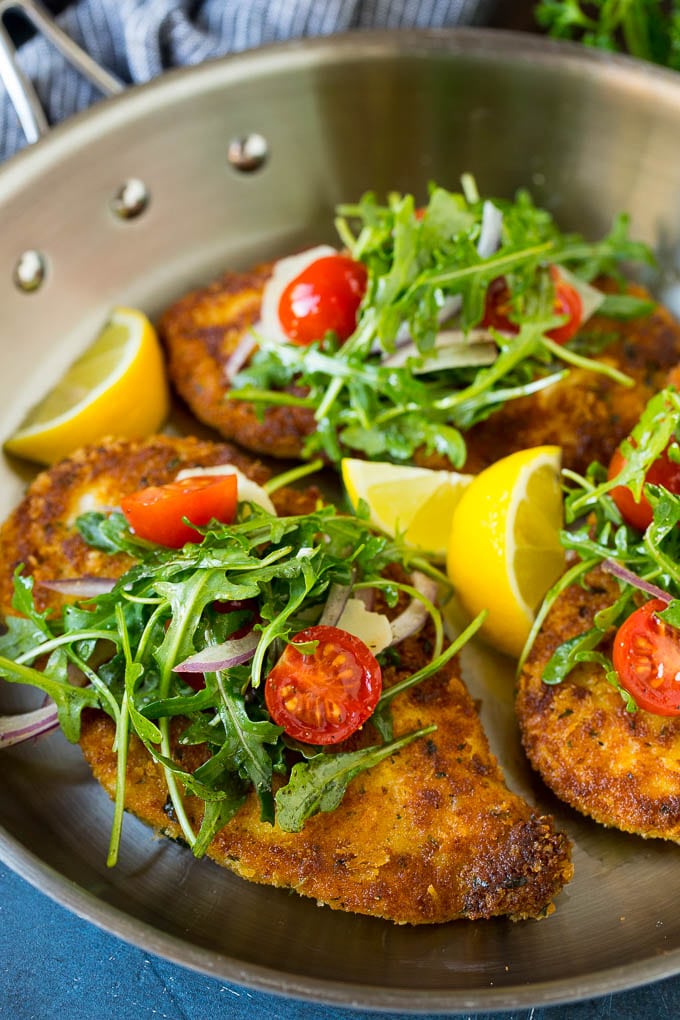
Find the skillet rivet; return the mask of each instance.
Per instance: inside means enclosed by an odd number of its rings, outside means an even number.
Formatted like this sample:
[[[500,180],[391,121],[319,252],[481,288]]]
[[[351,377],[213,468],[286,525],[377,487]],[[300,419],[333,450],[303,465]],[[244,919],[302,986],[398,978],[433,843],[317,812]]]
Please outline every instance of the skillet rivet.
[[[17,262],[14,271],[14,282],[18,289],[28,293],[38,290],[44,280],[46,273],[46,260],[38,250],[30,249],[22,253]]]
[[[232,139],[228,148],[228,161],[238,171],[248,173],[260,169],[266,161],[268,154],[268,148],[266,140],[261,134],[252,133],[243,137]]]
[[[121,185],[111,202],[111,207],[114,213],[121,219],[127,220],[136,218],[147,208],[150,198],[149,190],[143,181],[137,178],[130,178]]]

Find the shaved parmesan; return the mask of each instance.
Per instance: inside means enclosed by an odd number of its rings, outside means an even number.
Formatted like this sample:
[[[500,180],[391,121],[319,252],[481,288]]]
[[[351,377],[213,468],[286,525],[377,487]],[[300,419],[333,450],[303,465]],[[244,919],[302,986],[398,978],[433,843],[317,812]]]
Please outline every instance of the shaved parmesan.
[[[337,622],[337,627],[348,632],[363,641],[374,655],[376,655],[390,645],[393,639],[390,622],[384,614],[368,610],[362,600],[357,598],[349,598]]]

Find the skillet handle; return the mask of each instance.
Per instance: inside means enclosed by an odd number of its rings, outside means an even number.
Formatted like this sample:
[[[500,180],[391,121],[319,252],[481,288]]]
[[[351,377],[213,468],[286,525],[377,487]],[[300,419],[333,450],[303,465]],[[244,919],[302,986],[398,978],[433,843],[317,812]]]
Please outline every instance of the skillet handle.
[[[4,15],[11,10],[21,12],[34,28],[56,47],[68,61],[107,96],[121,92],[125,85],[114,75],[102,68],[59,27],[38,0],[0,0],[0,77],[7,90],[29,144],[35,142],[49,130],[49,125],[37,93],[32,83],[23,72],[16,58],[15,48],[3,22]]]

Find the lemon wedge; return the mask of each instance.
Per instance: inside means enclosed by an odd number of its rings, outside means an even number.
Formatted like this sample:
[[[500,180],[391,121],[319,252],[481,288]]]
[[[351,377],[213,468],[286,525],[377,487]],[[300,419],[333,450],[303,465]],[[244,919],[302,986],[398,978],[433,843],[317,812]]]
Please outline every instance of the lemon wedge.
[[[351,504],[356,509],[361,498],[368,504],[371,522],[391,536],[400,532],[407,544],[428,553],[431,557],[442,561],[446,559],[451,522],[455,507],[473,476],[453,472],[346,458],[341,463],[342,478]]]
[[[169,409],[169,396],[161,349],[154,328],[142,311],[118,306],[113,310],[108,321],[90,347],[74,362],[55,386],[28,414],[17,430],[3,445],[6,452],[44,464],[50,464],[66,456],[79,446],[96,441],[109,434],[126,437],[145,436],[157,431],[166,419]]]
[[[528,636],[538,607],[545,593],[564,570],[565,554],[558,538],[563,520],[563,504],[560,482],[561,450],[554,445],[521,450],[500,460],[481,472],[465,490],[453,514],[448,545],[447,571],[463,608],[473,617],[486,608],[488,615],[480,633],[495,648],[515,657],[519,656]]]

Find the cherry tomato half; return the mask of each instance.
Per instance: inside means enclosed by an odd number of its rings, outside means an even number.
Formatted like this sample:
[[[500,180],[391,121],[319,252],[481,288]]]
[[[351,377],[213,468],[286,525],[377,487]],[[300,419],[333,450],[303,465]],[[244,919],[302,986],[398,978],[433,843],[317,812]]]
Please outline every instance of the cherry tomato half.
[[[318,625],[302,630],[292,641],[298,643],[319,641],[313,654],[303,654],[292,644],[288,644],[283,654],[265,680],[265,699],[271,718],[293,738],[312,744],[332,744],[340,742],[359,729],[374,711],[382,689],[382,677],[380,665],[363,641],[343,630],[332,626]]]
[[[680,715],[680,630],[668,625],[655,614],[666,608],[666,603],[660,599],[653,599],[634,611],[618,629],[613,645],[613,664],[621,684],[632,696],[640,707],[658,715],[669,716]]]
[[[309,265],[286,286],[279,301],[278,313],[283,331],[293,344],[303,346],[322,339],[327,332],[333,331],[343,343],[354,331],[357,324],[357,311],[366,290],[367,272],[363,264],[343,255],[330,255],[318,259]]]
[[[644,493],[638,502],[634,497],[628,486],[617,486],[609,491],[625,522],[641,531],[646,530],[653,518],[652,508]],[[666,451],[650,466],[645,476],[645,482],[660,486],[675,494],[680,496],[680,464],[671,461]],[[608,471],[608,476],[610,480],[618,476],[626,465],[626,460],[620,449],[616,449],[612,457]]]
[[[213,519],[228,524],[234,519],[237,506],[237,479],[235,474],[219,476],[211,475],[191,477],[164,485],[145,488],[125,497],[121,502],[121,509],[130,526],[138,537],[171,548],[179,548],[189,542],[200,542],[202,537],[195,529],[183,521],[186,516],[194,525],[205,526]]]
[[[578,332],[583,316],[583,307],[581,297],[577,290],[562,277],[557,267],[551,264],[550,271],[555,290],[553,310],[556,315],[567,316],[566,321],[561,325],[549,331],[546,335],[559,344],[564,344]],[[517,333],[519,328],[509,317],[512,310],[509,291],[505,278],[499,277],[492,281],[487,290],[485,301],[485,308],[481,325],[486,328],[492,327],[502,332]]]

